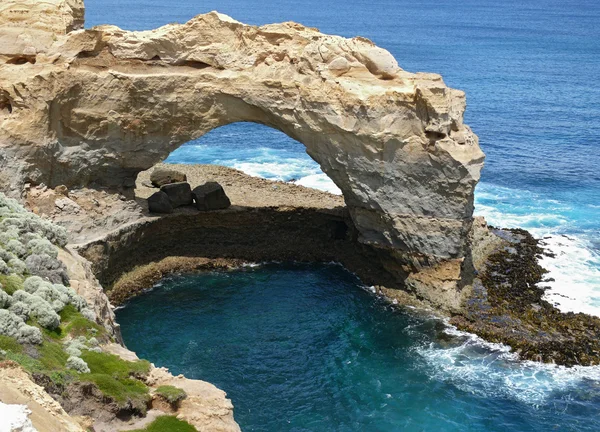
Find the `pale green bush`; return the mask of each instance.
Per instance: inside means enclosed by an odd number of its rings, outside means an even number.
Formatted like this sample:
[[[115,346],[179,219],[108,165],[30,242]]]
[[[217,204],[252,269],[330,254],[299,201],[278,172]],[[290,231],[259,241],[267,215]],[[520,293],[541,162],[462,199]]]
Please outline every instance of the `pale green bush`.
[[[11,240],[18,239],[19,237],[19,231],[16,227],[12,226],[7,226],[9,227],[4,227],[3,231],[0,231],[0,243],[4,245],[5,245]]]
[[[33,301],[30,303],[31,311],[31,316],[36,319],[39,324],[44,328],[53,329],[57,328],[60,324],[60,318],[59,316],[50,304],[41,298],[36,296],[32,296]]]
[[[5,248],[10,252],[14,254],[18,257],[23,257],[27,254],[27,250],[26,248],[19,240],[15,239],[11,239],[5,244]]]
[[[63,309],[66,303],[67,305],[70,299],[67,295],[56,289],[53,284],[48,283],[35,291],[34,295],[38,296],[42,298],[51,304],[55,301],[61,302],[62,307],[59,311]]]
[[[7,263],[10,268],[10,272],[16,274],[20,276],[23,276],[27,270],[27,268],[24,262],[18,258],[14,258],[10,259]]]
[[[96,320],[96,316],[95,312],[88,308],[85,308],[81,310],[81,313],[83,317],[93,322],[97,321]]]
[[[85,337],[81,336],[66,342],[65,345],[68,349],[72,349],[76,350],[81,351],[88,349],[86,343],[87,342]]]
[[[0,259],[5,260],[3,261],[8,262],[12,259],[17,258],[14,254],[8,251],[4,248],[0,246]]]
[[[82,353],[79,349],[73,346],[68,346],[65,348],[65,352],[70,356],[76,357],[80,357]]]
[[[53,283],[68,283],[69,279],[65,265],[59,260],[44,254],[42,255],[32,254],[25,259],[25,263],[29,272],[31,274],[40,276],[47,279]]]
[[[31,254],[42,255],[47,255],[55,259],[58,257],[58,250],[51,242],[46,239],[41,238],[39,239],[33,239],[28,242],[27,246],[29,249]]]
[[[38,289],[46,285],[47,282],[42,279],[41,277],[37,276],[31,276],[24,281],[23,288],[25,291],[31,294],[35,293]]]
[[[17,335],[17,341],[22,344],[26,343],[31,344],[41,344],[43,341],[42,333],[38,328],[25,324],[19,328]]]
[[[68,369],[72,369],[80,373],[88,373],[91,371],[90,370],[86,362],[82,359],[78,357],[74,356],[70,356],[67,361],[66,366]]]
[[[67,233],[65,229],[55,225],[48,221],[41,218],[35,214],[25,211],[22,213],[15,213],[5,216],[0,223],[0,231],[8,232],[11,228],[16,229],[19,234],[32,233],[37,233],[42,237],[47,239],[51,242],[61,247],[67,244]]]
[[[53,329],[57,328],[60,324],[60,318],[52,306],[45,300],[43,298],[33,294],[30,294],[23,290],[17,290],[13,295],[13,300],[21,301],[30,307],[30,317],[36,319],[39,324],[44,328]]]
[[[15,338],[17,337],[19,328],[24,325],[24,321],[19,317],[11,312],[5,309],[0,309],[0,335],[7,336]]]
[[[12,300],[11,296],[6,293],[2,288],[2,286],[0,283],[0,308],[7,308],[11,305],[12,301]]]
[[[88,307],[87,302],[84,298],[78,295],[76,295],[72,298],[71,303],[78,311],[82,311]]]
[[[10,270],[7,264],[4,260],[0,259],[0,274],[9,274]]]
[[[29,305],[21,301],[14,301],[10,307],[7,309],[11,312],[18,316],[25,321],[28,319],[31,313],[31,309]]]

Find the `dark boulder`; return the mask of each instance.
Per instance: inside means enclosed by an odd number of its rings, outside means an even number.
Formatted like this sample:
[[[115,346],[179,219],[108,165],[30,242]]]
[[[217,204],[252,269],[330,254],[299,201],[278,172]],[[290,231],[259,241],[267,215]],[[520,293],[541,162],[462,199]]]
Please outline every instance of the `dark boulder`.
[[[223,209],[228,208],[231,204],[230,200],[220,184],[216,182],[208,182],[195,188],[192,193],[198,210],[205,211]]]
[[[169,199],[169,196],[165,192],[159,191],[152,195],[147,199],[149,211],[153,213],[173,213],[173,207]]]
[[[159,188],[165,185],[175,183],[179,183],[187,181],[187,176],[183,173],[170,169],[157,168],[151,173],[150,178],[152,185]]]
[[[178,183],[173,183],[165,185],[160,188],[161,192],[165,192],[170,201],[173,208],[187,205],[191,205],[193,202],[192,192],[189,183],[185,182]]]

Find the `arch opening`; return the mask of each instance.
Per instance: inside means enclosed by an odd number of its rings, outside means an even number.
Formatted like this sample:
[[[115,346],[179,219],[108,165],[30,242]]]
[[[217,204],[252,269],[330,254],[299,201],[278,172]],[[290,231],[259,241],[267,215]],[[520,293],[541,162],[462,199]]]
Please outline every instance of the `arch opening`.
[[[249,122],[235,122],[217,128],[196,139],[189,141],[170,153],[163,162],[167,164],[182,164],[186,165],[203,164],[223,166],[239,170],[251,176],[292,183],[340,195],[341,191],[333,181],[323,172],[318,163],[309,156],[304,145],[278,130],[261,124]]]

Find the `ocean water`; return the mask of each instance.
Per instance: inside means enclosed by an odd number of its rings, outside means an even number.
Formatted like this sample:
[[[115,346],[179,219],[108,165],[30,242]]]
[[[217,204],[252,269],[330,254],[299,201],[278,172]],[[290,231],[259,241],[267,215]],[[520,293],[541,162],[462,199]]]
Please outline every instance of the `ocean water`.
[[[476,212],[496,226],[527,228],[557,254],[555,258],[544,258],[543,265],[550,270],[548,299],[567,311],[583,311],[600,316],[600,85],[600,3],[596,0],[471,0],[455,1],[379,0],[277,1],[225,0],[87,0],[87,27],[108,22],[130,30],[150,29],[170,22],[183,22],[197,14],[217,10],[246,23],[257,24],[294,20],[330,33],[351,37],[361,34],[390,51],[405,70],[440,72],[448,85],[467,91],[466,121],[478,135],[487,159],[476,194]],[[370,313],[376,314],[361,336],[383,352],[398,344],[403,347],[384,359],[385,368],[359,362],[338,384],[356,399],[336,399],[325,369],[312,371],[322,387],[311,387],[313,398],[302,402],[307,412],[329,395],[335,403],[328,406],[337,425],[313,426],[309,423],[288,430],[516,430],[599,430],[598,369],[585,367],[575,371],[516,362],[504,347],[488,346],[472,336],[440,346],[438,325],[400,311],[390,311],[374,301],[342,322],[353,328]],[[214,163],[235,167],[253,175],[289,181],[340,193],[304,151],[303,146],[277,131],[259,125],[240,123],[219,128],[173,152],[167,161],[182,163]],[[295,396],[295,382],[264,383],[282,392],[265,392],[256,384],[250,397],[228,380],[228,372],[193,350],[185,365],[161,352],[167,345],[134,346],[141,342],[126,336],[137,320],[127,320],[124,315],[134,304],[120,312],[127,342],[147,358],[220,385],[234,397],[237,417],[247,431],[244,409],[261,411]],[[182,328],[183,339],[200,341],[214,337],[198,328]],[[232,313],[228,308],[245,306],[232,301],[213,304],[215,316]],[[400,399],[383,400],[371,385],[378,379],[389,394]],[[201,292],[214,282],[193,277],[188,282]],[[262,298],[268,311],[278,307],[278,297]],[[345,307],[345,299],[332,300],[326,291],[329,308]],[[307,268],[306,277],[324,277],[321,270]],[[379,319],[395,329],[393,336],[376,324]],[[232,343],[235,331],[224,333],[221,341]],[[229,275],[246,290],[245,273],[241,277]],[[285,353],[275,350],[270,361],[276,362]],[[415,409],[418,413],[407,423],[401,420]],[[150,302],[161,290],[138,300]],[[248,353],[249,359],[260,361],[257,353]],[[279,271],[268,267],[265,278]],[[183,279],[183,292],[193,291]],[[140,311],[140,322],[151,325]],[[323,312],[344,315],[344,310]],[[346,359],[343,345],[338,356]],[[253,430],[286,430],[278,427],[260,429]],[[319,325],[302,319],[303,325]],[[270,348],[257,340],[258,347]],[[354,284],[342,277],[343,284]],[[267,400],[268,393],[278,397]]]
[[[341,431],[458,431],[485,432],[524,431],[600,431],[600,368],[569,369],[518,361],[504,346],[489,344],[410,309],[398,309],[379,299],[339,265],[269,264],[235,271],[176,276],[165,280],[151,292],[135,299],[116,313],[127,345],[140,355],[187,377],[206,380],[227,391],[235,407],[235,417],[243,431]]]

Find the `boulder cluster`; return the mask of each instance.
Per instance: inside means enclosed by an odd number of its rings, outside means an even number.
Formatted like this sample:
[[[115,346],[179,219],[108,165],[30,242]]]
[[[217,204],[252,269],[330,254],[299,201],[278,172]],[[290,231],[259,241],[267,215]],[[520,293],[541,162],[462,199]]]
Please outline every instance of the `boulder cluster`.
[[[161,189],[148,198],[148,207],[150,212],[155,213],[172,213],[175,208],[194,205],[199,211],[207,211],[225,209],[229,207],[231,203],[222,186],[216,182],[207,182],[192,189],[191,185],[187,182],[187,178],[185,174],[172,169],[155,169],[152,173],[150,179],[153,187]]]

